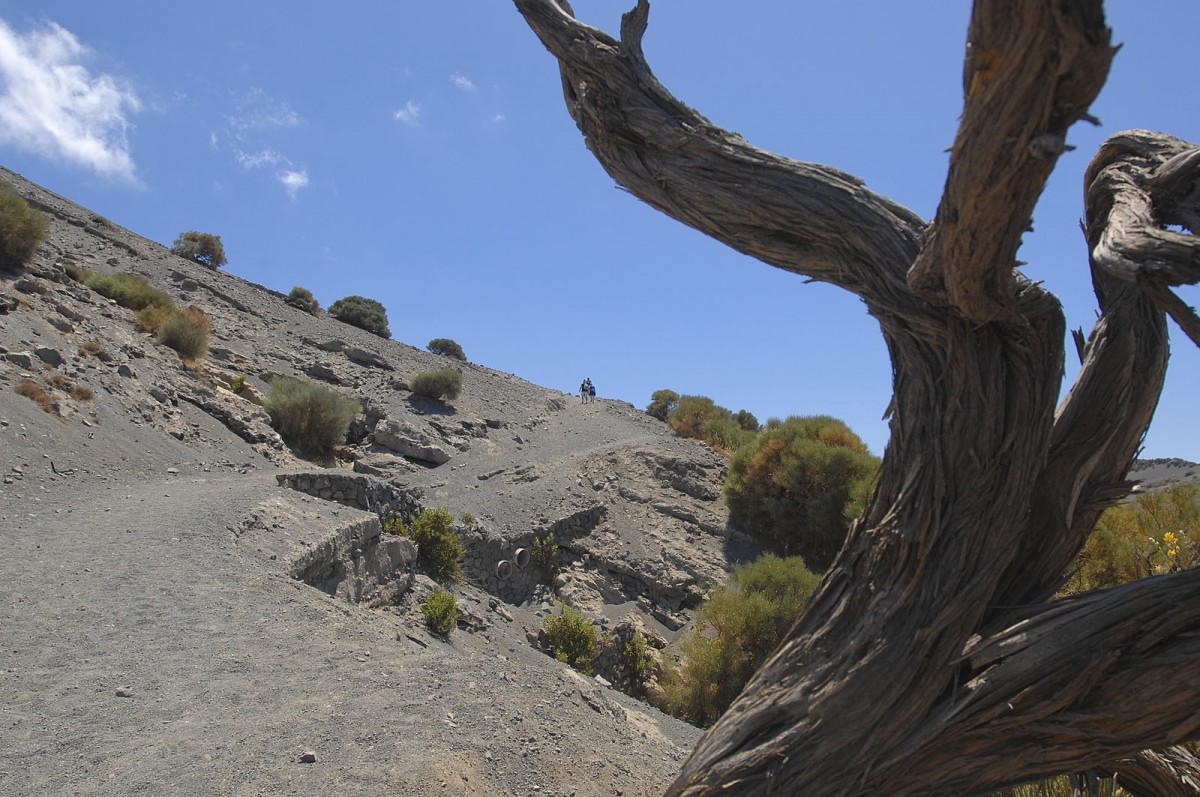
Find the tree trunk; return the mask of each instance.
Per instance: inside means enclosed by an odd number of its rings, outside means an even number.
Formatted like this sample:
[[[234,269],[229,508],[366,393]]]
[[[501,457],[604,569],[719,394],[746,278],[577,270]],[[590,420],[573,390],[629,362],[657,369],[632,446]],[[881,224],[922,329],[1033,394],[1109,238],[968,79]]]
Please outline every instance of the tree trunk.
[[[1194,237],[1178,232],[1164,244],[1164,223],[1195,229],[1200,197],[1194,146],[1141,131],[1115,138],[1100,151],[1089,172],[1087,231],[1102,314],[1088,341],[1079,380],[1058,409],[1065,330],[1058,301],[1015,271],[1019,240],[1066,138],[1103,85],[1113,52],[1099,0],[978,0],[973,11],[964,79],[965,106],[938,215],[930,224],[833,168],[784,159],[753,147],[676,100],[654,78],[640,48],[650,9],[645,0],[623,18],[620,42],[574,20],[564,0],[515,0],[517,7],[560,64],[568,109],[600,163],[623,187],[667,214],[773,266],[846,288],[863,298],[887,341],[895,373],[890,433],[876,490],[795,629],[690,757],[668,795],[977,795],[1044,776],[1096,768],[1118,770],[1113,761],[1200,735],[1200,572],[1186,572],[1058,602],[1048,602],[1102,510],[1127,491],[1126,474],[1158,400],[1168,358],[1163,300],[1169,286],[1195,281],[1200,262]],[[1112,236],[1121,226],[1144,237]]]

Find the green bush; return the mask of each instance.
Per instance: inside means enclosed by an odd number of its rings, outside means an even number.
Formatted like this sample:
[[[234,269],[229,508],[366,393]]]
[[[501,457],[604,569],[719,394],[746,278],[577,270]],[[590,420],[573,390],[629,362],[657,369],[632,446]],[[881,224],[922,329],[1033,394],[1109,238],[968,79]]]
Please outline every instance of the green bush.
[[[196,307],[174,312],[158,326],[155,334],[159,342],[174,350],[182,357],[189,360],[197,360],[207,353],[209,335],[211,328],[211,319]]]
[[[675,407],[671,410],[667,418],[668,422],[678,435],[694,439],[703,439],[702,430],[704,424],[715,418],[732,415],[728,410],[716,404],[710,397],[685,395],[679,397]]]
[[[0,270],[17,270],[29,262],[45,238],[49,227],[46,216],[33,208],[13,189],[7,185],[0,185]]]
[[[439,588],[427,596],[421,606],[422,613],[430,630],[441,635],[447,635],[457,627],[458,610],[455,598],[449,591]]]
[[[735,452],[744,445],[753,441],[755,437],[755,432],[743,428],[733,416],[720,416],[710,418],[704,422],[700,430],[700,438],[719,450],[727,452]]]
[[[531,553],[531,560],[535,567],[548,574],[553,574],[556,568],[558,548],[552,532],[548,532],[542,537],[535,537]]]
[[[384,338],[390,338],[391,334],[388,328],[388,322],[386,310],[378,301],[359,296],[348,296],[334,302],[328,309],[329,314],[340,321],[360,328]]]
[[[174,309],[174,302],[167,294],[150,286],[144,278],[130,273],[122,273],[102,274],[85,269],[81,273],[86,286],[106,297],[115,301],[120,305],[134,311],[140,311],[149,307],[164,308],[168,310]]]
[[[814,569],[823,570],[828,567],[844,539],[853,512],[860,511],[880,462],[843,422],[826,416],[792,417],[776,425],[770,424],[732,458],[724,493],[733,522],[756,537],[765,550],[784,556],[799,555]]]
[[[432,400],[439,401],[444,398],[455,399],[460,395],[462,382],[462,374],[451,368],[419,373],[411,380],[410,389],[416,394]]]
[[[1200,567],[1200,484],[1185,484],[1158,491],[1139,494],[1134,498],[1111,507],[1104,512],[1071,569],[1067,590],[1073,593],[1118,586],[1150,575]]]
[[[308,289],[298,286],[294,286],[291,290],[285,301],[289,304],[312,315],[317,315],[320,309],[319,303]]]
[[[760,425],[756,417],[748,411],[743,409],[738,411],[734,417],[737,424],[743,430],[756,433],[760,430]]]
[[[565,604],[557,616],[546,616],[543,625],[552,653],[556,659],[583,673],[590,675],[594,674],[593,662],[597,654],[599,634],[597,629],[583,612]]]
[[[454,358],[466,362],[467,358],[461,346],[452,339],[438,338],[430,341],[427,346],[428,350],[433,353]]]
[[[264,408],[271,418],[272,425],[288,443],[311,455],[326,456],[332,453],[334,447],[344,442],[351,422],[361,409],[356,400],[328,387],[310,381],[281,377],[271,382]]]
[[[755,562],[735,569],[728,584],[715,588],[698,613],[699,625],[680,642],[681,661],[678,666],[668,666],[660,683],[662,708],[681,719],[702,726],[711,725],[725,711],[795,623],[820,580],[820,576],[808,570],[799,557],[781,558],[768,554]]]
[[[635,631],[626,642],[622,650],[621,667],[629,675],[631,683],[636,685],[639,695],[643,694],[646,681],[651,672],[654,662],[646,636],[642,631]]]
[[[219,268],[227,263],[225,251],[219,235],[194,231],[188,231],[180,234],[171,247],[173,253],[213,269]]]
[[[736,414],[705,396],[678,396],[671,391],[657,391],[652,397],[653,401],[647,409],[648,413],[660,418],[665,411],[665,419],[678,435],[703,441],[722,451],[731,454],[750,441],[758,430],[758,423],[754,415],[743,409]]]
[[[420,565],[439,580],[446,581],[457,579],[461,572],[461,563],[466,548],[453,528],[454,516],[445,508],[439,507],[435,509],[425,509],[409,528],[400,523],[397,532],[412,539],[417,546]]]
[[[651,403],[647,406],[646,411],[648,414],[662,421],[666,422],[671,411],[675,409],[680,397],[676,392],[668,389],[662,389],[654,392],[651,397]]]

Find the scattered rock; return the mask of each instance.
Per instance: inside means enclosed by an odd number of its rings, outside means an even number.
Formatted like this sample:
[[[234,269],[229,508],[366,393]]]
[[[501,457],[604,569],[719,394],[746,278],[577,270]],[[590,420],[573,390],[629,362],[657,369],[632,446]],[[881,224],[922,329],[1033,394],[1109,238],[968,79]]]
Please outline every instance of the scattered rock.
[[[55,349],[48,347],[39,347],[34,349],[34,354],[38,356],[44,363],[53,367],[58,367],[62,365],[64,360],[61,354]]]
[[[9,352],[4,355],[6,361],[13,363],[19,367],[27,371],[33,369],[33,355],[29,352]]]

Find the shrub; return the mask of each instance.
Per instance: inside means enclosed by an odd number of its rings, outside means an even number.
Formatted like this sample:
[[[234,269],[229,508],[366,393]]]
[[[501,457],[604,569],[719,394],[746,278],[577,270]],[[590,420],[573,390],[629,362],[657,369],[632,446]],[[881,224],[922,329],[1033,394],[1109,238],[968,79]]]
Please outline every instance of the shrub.
[[[531,560],[535,567],[549,574],[553,574],[556,568],[558,548],[552,532],[548,532],[542,537],[535,537],[531,553]]]
[[[714,447],[725,452],[735,452],[744,445],[753,441],[755,437],[755,432],[745,429],[731,416],[712,417],[704,422],[700,430],[700,438]]]
[[[455,598],[449,591],[439,588],[427,596],[421,606],[422,613],[430,630],[441,635],[447,635],[457,627],[458,608]]]
[[[136,319],[138,325],[141,330],[148,333],[154,333],[174,312],[174,307],[166,307],[159,305],[149,305],[137,312]]]
[[[465,547],[453,527],[454,517],[446,508],[439,507],[435,509],[425,509],[409,528],[399,523],[398,533],[410,537],[417,546],[420,565],[440,580],[452,580],[459,577],[461,570],[461,561],[465,553]]]
[[[661,683],[663,709],[693,724],[709,726],[720,717],[796,622],[820,580],[820,576],[808,570],[799,557],[781,558],[768,554],[755,562],[735,569],[728,584],[715,588],[698,613],[699,624],[680,644],[681,660],[678,666],[667,668]]]
[[[299,286],[295,286],[291,290],[285,301],[289,304],[310,314],[316,316],[320,309],[320,305],[309,290]]]
[[[326,386],[311,381],[280,377],[271,382],[264,408],[271,418],[272,425],[288,443],[310,454],[324,456],[331,454],[335,446],[345,441],[350,423],[360,410],[359,402]]]
[[[462,374],[451,368],[419,373],[411,380],[410,388],[413,393],[438,402],[443,398],[456,399],[461,393]]]
[[[29,398],[39,405],[46,412],[53,415],[59,415],[58,408],[53,396],[45,391],[42,386],[31,380],[26,378],[18,382],[14,389],[17,394]]]
[[[843,422],[826,416],[792,417],[767,428],[732,458],[724,494],[734,522],[757,538],[764,549],[783,556],[800,555],[815,569],[824,570],[832,561],[845,536],[852,511],[860,511],[880,462]]]
[[[646,635],[640,631],[634,631],[623,647],[621,663],[623,670],[630,675],[631,682],[639,686],[639,691],[643,688],[653,666],[654,662],[649,645],[646,640]]]
[[[208,340],[211,327],[211,319],[197,307],[174,312],[159,325],[155,334],[158,341],[174,350],[182,357],[189,360],[197,360],[207,353]]]
[[[438,338],[430,341],[427,346],[428,350],[433,353],[454,358],[466,362],[467,358],[461,346],[452,339]]]
[[[33,208],[13,189],[6,185],[0,185],[0,270],[17,270],[29,262],[45,238],[49,226],[45,215]]]
[[[714,418],[730,414],[728,410],[715,404],[712,399],[702,396],[690,396],[686,395],[679,397],[675,407],[671,410],[667,418],[668,422],[678,435],[694,439],[702,439],[702,429],[705,423]]]
[[[243,375],[235,375],[230,382],[230,391],[236,394],[240,393],[246,384],[246,377]]]
[[[329,314],[340,321],[360,328],[384,338],[391,338],[385,307],[377,301],[359,296],[348,296],[334,302],[328,309]]]
[[[734,417],[737,424],[741,429],[751,432],[755,432],[759,431],[760,427],[759,423],[756,417],[748,411],[743,409],[738,411]]]
[[[1064,775],[1016,787],[996,793],[991,797],[1075,797],[1086,794],[1092,797],[1133,797],[1130,793],[1118,786],[1116,778],[1099,778],[1094,784],[1094,790],[1088,790],[1083,783],[1072,783],[1072,777]]]
[[[227,263],[226,255],[219,235],[194,231],[188,231],[180,234],[171,247],[173,253],[213,269],[219,268]]]
[[[158,307],[170,310],[174,308],[174,303],[168,294],[152,287],[143,277],[127,273],[101,274],[83,268],[82,273],[83,283],[93,290],[127,308],[134,311],[140,311],[149,307]]]
[[[680,397],[676,392],[668,389],[662,389],[654,392],[651,397],[651,403],[647,406],[646,411],[648,414],[662,421],[666,422],[671,411],[674,410]]]
[[[1136,498],[1111,507],[1103,513],[1072,568],[1067,591],[1076,592],[1112,587],[1152,575],[1192,568],[1200,564],[1200,484],[1185,484],[1158,491],[1139,494]]]
[[[557,617],[552,615],[545,618],[543,626],[552,652],[556,659],[583,673],[590,675],[594,673],[593,661],[596,657],[599,639],[598,631],[584,613],[565,604]]]
[[[63,267],[64,271],[68,277],[77,282],[82,283],[86,283],[86,276],[90,273],[88,269],[81,267],[74,263],[70,262],[64,262]]]

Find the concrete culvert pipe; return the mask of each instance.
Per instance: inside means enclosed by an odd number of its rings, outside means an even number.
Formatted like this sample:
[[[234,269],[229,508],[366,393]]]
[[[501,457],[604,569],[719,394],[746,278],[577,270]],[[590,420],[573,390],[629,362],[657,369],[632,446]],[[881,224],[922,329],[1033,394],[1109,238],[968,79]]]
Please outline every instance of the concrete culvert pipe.
[[[500,560],[497,564],[495,570],[496,575],[498,578],[505,579],[509,577],[511,573],[511,563],[507,560]]]
[[[519,569],[524,569],[529,565],[531,555],[529,549],[523,548],[517,548],[514,555],[514,559],[516,564]]]

